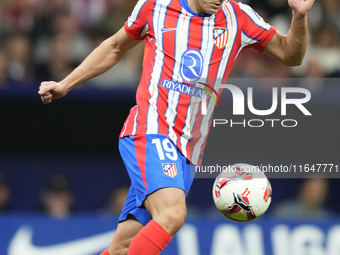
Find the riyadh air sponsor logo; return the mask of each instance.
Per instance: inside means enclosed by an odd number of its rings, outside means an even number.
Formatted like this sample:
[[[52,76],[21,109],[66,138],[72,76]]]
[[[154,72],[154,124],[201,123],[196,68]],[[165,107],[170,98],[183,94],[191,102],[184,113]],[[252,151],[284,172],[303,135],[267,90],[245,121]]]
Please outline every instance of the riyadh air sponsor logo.
[[[161,85],[163,88],[175,91],[186,94],[192,96],[200,98],[204,97],[204,95],[207,96],[211,96],[212,98],[212,94],[206,89],[200,87],[196,87],[192,85],[189,85],[177,82],[171,80],[163,79]]]
[[[200,82],[196,82],[198,86],[203,86],[206,88],[198,87],[197,87],[193,85],[189,85],[177,82],[171,80],[163,79],[161,85],[163,88],[175,91],[189,95],[194,97],[201,98],[202,105],[201,109],[202,109],[201,113],[203,114],[201,115],[206,115],[207,111],[207,98],[209,97],[214,101],[215,107],[217,104],[217,102],[215,98],[212,93],[214,93],[222,106],[222,102],[220,97],[216,90],[210,86],[206,84]]]
[[[26,226],[22,226],[15,234],[10,243],[8,251],[8,255],[74,255],[91,255],[102,252],[104,250],[109,246],[112,239],[116,231],[111,231],[93,236],[66,242],[47,246],[37,246],[32,243],[34,231],[30,227]]]
[[[209,96],[214,102],[216,107],[217,103],[217,102],[215,98],[212,93],[214,93],[222,106],[222,102],[220,97],[216,90],[210,86],[206,84],[199,82],[196,83],[200,86],[204,86],[206,88],[198,87],[197,87],[193,85],[189,85],[177,82],[171,80],[163,79],[161,85],[163,88],[186,94],[195,97],[201,98],[203,103],[205,103],[205,104],[204,108],[202,105],[202,114],[205,115],[206,113],[206,101]]]
[[[203,57],[199,50],[191,49],[187,49],[183,54],[181,60],[181,67],[180,74],[184,81],[192,83],[198,81],[200,78],[202,74],[203,68]]]

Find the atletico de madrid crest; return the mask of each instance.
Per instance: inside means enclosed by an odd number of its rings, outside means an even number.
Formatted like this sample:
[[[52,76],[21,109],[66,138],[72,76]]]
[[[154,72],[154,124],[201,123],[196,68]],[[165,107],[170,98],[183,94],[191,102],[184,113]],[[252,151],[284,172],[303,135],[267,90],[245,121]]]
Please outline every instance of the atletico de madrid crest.
[[[175,163],[163,163],[162,166],[164,174],[165,174],[173,178],[174,177],[178,174],[177,170],[176,165]]]
[[[213,41],[216,46],[220,49],[222,49],[227,44],[229,35],[229,31],[228,28],[224,28],[216,27],[213,30]]]

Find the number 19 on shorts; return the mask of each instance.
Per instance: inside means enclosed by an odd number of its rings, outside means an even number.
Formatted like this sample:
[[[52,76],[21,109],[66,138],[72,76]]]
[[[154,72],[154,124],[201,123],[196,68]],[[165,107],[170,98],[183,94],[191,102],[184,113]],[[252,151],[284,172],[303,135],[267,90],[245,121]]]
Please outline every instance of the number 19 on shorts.
[[[166,138],[161,141],[161,139],[159,138],[154,138],[151,143],[156,146],[157,152],[160,160],[164,160],[167,158],[171,160],[176,161],[178,158],[177,150],[175,146],[172,144],[168,138]]]

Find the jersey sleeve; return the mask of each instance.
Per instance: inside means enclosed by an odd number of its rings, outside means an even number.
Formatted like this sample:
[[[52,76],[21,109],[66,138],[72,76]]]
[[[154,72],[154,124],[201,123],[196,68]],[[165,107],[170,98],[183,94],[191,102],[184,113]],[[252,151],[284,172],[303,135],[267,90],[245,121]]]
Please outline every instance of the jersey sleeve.
[[[242,26],[242,44],[246,46],[251,46],[258,50],[258,51],[262,52],[267,44],[272,38],[276,32],[276,29],[264,21],[262,17],[261,17],[248,5],[239,2],[239,4],[241,11],[243,25]]]
[[[152,12],[151,1],[149,0],[139,0],[134,9],[131,15],[125,23],[124,26],[126,33],[132,38],[136,40],[141,40],[145,39],[145,37],[149,29],[148,23],[149,17],[152,17]]]

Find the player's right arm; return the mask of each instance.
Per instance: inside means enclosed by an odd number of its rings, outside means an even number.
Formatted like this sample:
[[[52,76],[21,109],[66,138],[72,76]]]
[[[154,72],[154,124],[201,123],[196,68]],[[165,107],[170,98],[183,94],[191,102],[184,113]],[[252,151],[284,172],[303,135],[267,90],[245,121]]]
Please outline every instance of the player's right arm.
[[[263,52],[269,56],[289,66],[297,66],[302,64],[307,49],[308,41],[308,36],[307,15],[309,11],[312,7],[315,0],[287,0],[292,10],[292,21],[290,30],[286,36],[281,34],[277,32],[266,46]]]
[[[44,104],[52,103],[52,100],[60,98],[66,95],[71,90],[82,83],[107,71],[115,65],[126,53],[130,49],[137,45],[142,40],[137,40],[133,39],[128,35],[123,27],[114,35],[103,42],[89,54],[87,58],[63,80],[59,82],[50,81],[48,82],[42,82],[38,92]]]

